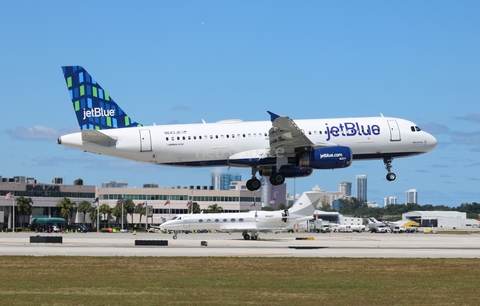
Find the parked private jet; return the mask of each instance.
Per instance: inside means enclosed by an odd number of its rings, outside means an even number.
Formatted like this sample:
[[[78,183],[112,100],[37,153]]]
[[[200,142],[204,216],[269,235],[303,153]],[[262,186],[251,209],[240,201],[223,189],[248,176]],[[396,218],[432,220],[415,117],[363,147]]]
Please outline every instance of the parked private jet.
[[[224,166],[247,167],[252,169],[252,177],[247,182],[247,188],[252,191],[261,188],[261,182],[255,175],[268,176],[273,185],[281,185],[286,178],[309,176],[316,169],[334,169],[349,167],[353,160],[365,160],[376,159],[383,160],[387,171],[386,179],[390,181],[395,180],[396,176],[391,170],[393,158],[414,156],[428,152],[436,147],[437,141],[433,136],[422,130],[413,122],[399,118],[383,117],[340,118],[296,120],[270,112],[270,121],[244,122],[238,119],[209,123],[148,126],[135,122],[124,112],[82,66],[63,66],[63,72],[80,128],[81,132],[65,135],[58,138],[58,144],[93,153],[160,165],[195,167]]]
[[[321,193],[312,191],[310,192],[304,192],[289,210],[267,211],[256,211],[231,213],[193,214],[184,214],[175,216],[170,220],[160,225],[161,229],[175,232],[173,238],[177,240],[177,232],[183,230],[214,230],[234,232],[241,232],[245,240],[251,239],[256,241],[260,232],[273,231],[285,231],[292,230],[296,223],[313,219],[314,212],[319,203]]]

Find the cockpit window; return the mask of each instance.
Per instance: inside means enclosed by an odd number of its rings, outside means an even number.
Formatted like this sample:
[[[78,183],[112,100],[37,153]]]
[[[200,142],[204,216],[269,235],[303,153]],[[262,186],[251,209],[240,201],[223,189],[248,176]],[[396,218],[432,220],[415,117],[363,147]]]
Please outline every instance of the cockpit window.
[[[417,126],[411,126],[411,131],[413,132],[417,132],[422,130]]]
[[[421,129],[417,126],[415,126],[416,131],[421,131]]]
[[[178,217],[179,216],[175,216],[170,220],[176,220]]]

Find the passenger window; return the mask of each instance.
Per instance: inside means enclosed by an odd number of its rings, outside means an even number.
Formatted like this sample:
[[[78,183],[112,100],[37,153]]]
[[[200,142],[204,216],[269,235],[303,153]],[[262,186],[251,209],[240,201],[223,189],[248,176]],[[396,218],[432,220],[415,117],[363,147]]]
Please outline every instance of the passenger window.
[[[213,139],[213,135],[210,135],[210,139]]]
[[[235,218],[234,220],[232,217],[231,222],[235,222]]]
[[[170,138],[166,137],[166,141],[170,140],[168,139]]]
[[[193,136],[193,139],[196,140],[196,136]]]
[[[191,136],[188,136],[188,140],[191,140]]]
[[[227,133],[226,138],[229,138],[229,135]]]

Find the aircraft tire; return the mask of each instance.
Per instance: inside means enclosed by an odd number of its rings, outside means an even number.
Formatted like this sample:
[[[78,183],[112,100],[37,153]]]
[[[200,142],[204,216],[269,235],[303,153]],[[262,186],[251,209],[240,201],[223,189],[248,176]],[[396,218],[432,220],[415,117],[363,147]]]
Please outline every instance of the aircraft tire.
[[[246,234],[243,236],[245,240],[250,240],[250,235]]]
[[[247,181],[246,186],[249,191],[255,191],[259,189],[260,189],[261,185],[261,181],[256,178],[252,178]]]
[[[277,173],[275,173],[270,176],[270,183],[275,186],[283,184],[285,180],[285,177],[281,174]]]
[[[174,235],[172,238],[175,240],[178,238],[177,235]]]
[[[394,173],[389,173],[386,175],[386,179],[389,181],[394,181],[396,178],[396,174]]]
[[[251,240],[257,240],[258,236],[256,235],[252,235],[251,238]]]

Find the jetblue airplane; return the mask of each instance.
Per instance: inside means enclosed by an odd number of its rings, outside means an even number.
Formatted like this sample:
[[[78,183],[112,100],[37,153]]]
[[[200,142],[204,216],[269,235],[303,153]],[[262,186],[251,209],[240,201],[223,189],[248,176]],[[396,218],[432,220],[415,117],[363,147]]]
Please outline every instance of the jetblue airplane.
[[[161,224],[160,228],[166,230],[171,230],[175,232],[173,238],[177,240],[177,232],[181,230],[213,230],[237,232],[242,232],[242,235],[245,240],[257,240],[259,232],[276,231],[285,231],[292,230],[295,224],[313,219],[315,210],[320,201],[321,193],[319,192],[309,191],[311,192],[304,192],[288,210],[268,211],[256,211],[231,213],[193,214],[184,214],[175,216],[170,220]]]
[[[281,185],[288,178],[309,176],[316,169],[335,169],[349,167],[353,160],[383,159],[387,172],[387,181],[395,181],[396,175],[391,171],[393,158],[413,156],[429,152],[437,146],[437,140],[433,136],[422,130],[414,123],[404,119],[380,116],[376,117],[342,118],[295,120],[269,112],[270,121],[245,122],[238,119],[221,121],[214,123],[184,124],[148,126],[135,122],[116,104],[112,98],[90,75],[82,66],[64,66],[62,69],[81,131],[59,137],[58,144],[93,153],[159,165],[194,167],[227,166],[252,168],[252,177],[247,182],[247,189],[253,191],[261,187],[260,181],[255,175],[268,176],[272,185]]]

